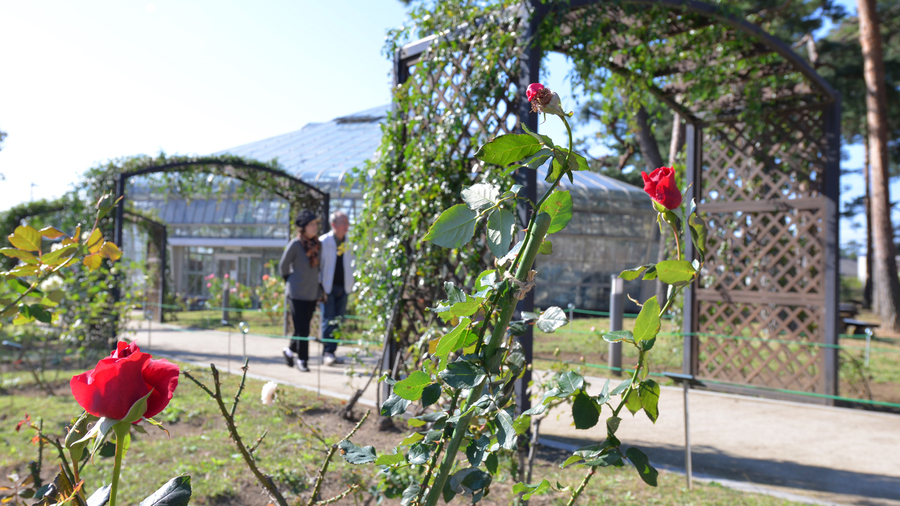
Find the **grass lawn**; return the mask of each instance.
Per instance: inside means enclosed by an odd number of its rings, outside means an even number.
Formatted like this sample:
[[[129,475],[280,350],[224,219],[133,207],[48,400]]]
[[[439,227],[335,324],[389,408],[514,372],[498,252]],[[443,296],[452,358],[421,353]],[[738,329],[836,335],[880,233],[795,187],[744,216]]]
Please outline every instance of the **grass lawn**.
[[[126,457],[120,494],[122,504],[136,504],[170,478],[180,474],[191,474],[194,493],[191,504],[264,505],[269,502],[239,457],[214,404],[196,385],[182,377],[174,399],[157,418],[165,424],[171,435],[148,426],[149,435],[136,434]],[[307,495],[326,448],[299,422],[298,415],[323,434],[328,444],[336,443],[354,425],[336,416],[339,404],[332,400],[316,399],[314,394],[280,385],[278,395],[291,410],[263,406],[258,400],[262,381],[247,379],[247,388],[237,411],[237,424],[245,441],[251,444],[264,430],[268,432],[257,453],[262,471],[273,476],[277,485],[292,505]],[[14,431],[16,424],[26,413],[43,419],[45,434],[63,437],[65,424],[80,411],[63,383],[58,385],[56,396],[42,395],[25,372],[6,372],[0,393],[0,470],[5,476],[13,471],[25,476],[28,462],[35,459],[37,447],[30,443],[33,430]],[[696,483],[693,492],[685,489],[683,476],[661,472],[657,489],[645,485],[630,466],[619,469],[599,469],[578,504],[640,505],[645,504],[747,505],[772,506],[792,503],[762,495],[747,494],[712,484]],[[353,483],[361,484],[360,493],[337,504],[370,504],[380,479],[378,469],[372,466],[350,466],[337,455],[327,473],[323,497],[334,495]],[[534,477],[574,488],[582,479],[585,469],[559,469],[558,464],[568,455],[545,448],[538,455]],[[381,455],[405,436],[407,431],[378,432],[373,416],[353,439],[359,445],[373,445]],[[513,482],[508,473],[513,459],[502,459],[500,474],[483,503],[491,505],[509,504]],[[82,473],[91,491],[109,479],[112,458],[98,458],[86,464]],[[550,493],[532,498],[531,505],[565,504],[566,493]],[[50,480],[57,465],[51,451],[45,448],[41,477]],[[223,375],[223,392],[233,393],[239,381],[236,376]],[[211,383],[208,373],[198,369],[195,375]],[[399,504],[398,498],[385,498],[383,504]],[[420,476],[406,475],[406,480],[419,481]],[[67,377],[73,371],[64,371],[60,376]]]

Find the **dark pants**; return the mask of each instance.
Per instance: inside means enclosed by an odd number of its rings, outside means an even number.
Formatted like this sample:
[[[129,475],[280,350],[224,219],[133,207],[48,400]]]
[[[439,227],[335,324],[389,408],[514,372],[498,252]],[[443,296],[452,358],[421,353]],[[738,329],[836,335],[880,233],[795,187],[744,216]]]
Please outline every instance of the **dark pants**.
[[[324,313],[323,317],[325,325],[323,336],[324,339],[332,339],[333,332],[340,322],[341,318],[346,312],[348,296],[343,286],[334,286],[324,305]],[[337,348],[337,342],[325,342],[323,345],[323,353],[327,353],[334,354]]]
[[[307,301],[290,299],[294,331],[293,336],[307,338],[309,338],[311,319],[316,308],[317,301]],[[308,361],[309,357],[309,340],[291,339],[290,348],[296,355],[299,360]]]

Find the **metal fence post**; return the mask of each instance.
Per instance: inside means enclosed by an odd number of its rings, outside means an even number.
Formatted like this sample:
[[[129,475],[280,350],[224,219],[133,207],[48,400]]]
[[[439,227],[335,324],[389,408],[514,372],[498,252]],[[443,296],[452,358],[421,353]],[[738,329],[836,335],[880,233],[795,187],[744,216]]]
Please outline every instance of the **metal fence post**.
[[[623,330],[623,318],[624,306],[623,302],[624,296],[624,280],[614,273],[610,278],[611,282],[610,301],[610,331]],[[609,357],[608,364],[614,375],[621,375],[622,371],[622,345],[620,341],[615,343],[609,343]]]

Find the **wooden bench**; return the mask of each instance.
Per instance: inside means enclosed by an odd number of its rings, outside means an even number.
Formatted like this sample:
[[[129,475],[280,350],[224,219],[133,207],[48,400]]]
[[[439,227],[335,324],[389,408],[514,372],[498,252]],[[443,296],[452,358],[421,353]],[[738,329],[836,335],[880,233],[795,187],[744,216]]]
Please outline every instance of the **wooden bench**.
[[[879,324],[869,322],[850,318],[842,318],[842,324],[844,331],[841,333],[847,333],[846,331],[850,326],[854,326],[854,331],[851,335],[865,335],[867,329],[874,329],[879,327]]]

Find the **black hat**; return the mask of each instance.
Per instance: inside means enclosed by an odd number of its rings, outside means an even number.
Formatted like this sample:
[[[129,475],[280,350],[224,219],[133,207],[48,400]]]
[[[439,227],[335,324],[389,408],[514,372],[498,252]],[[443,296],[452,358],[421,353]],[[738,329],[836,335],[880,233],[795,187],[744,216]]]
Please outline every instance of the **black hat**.
[[[309,210],[302,210],[297,216],[295,220],[295,224],[300,228],[305,227],[309,223],[317,219],[317,217],[315,213]]]

